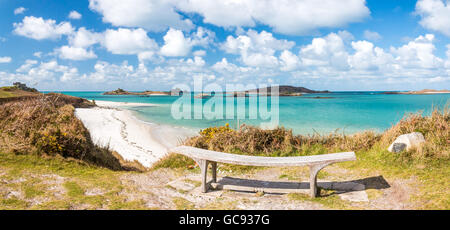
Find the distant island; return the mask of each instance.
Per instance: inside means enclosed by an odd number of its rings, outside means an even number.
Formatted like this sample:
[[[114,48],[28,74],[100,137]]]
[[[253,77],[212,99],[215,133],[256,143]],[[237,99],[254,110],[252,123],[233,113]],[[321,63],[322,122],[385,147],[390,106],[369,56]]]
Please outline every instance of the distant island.
[[[149,91],[149,90],[141,92],[131,92],[118,88],[117,90],[109,91],[102,94],[105,95],[139,95],[143,96],[158,95],[171,95],[171,92],[161,91]]]
[[[312,90],[304,87],[298,87],[294,86],[282,85],[283,86],[279,86],[279,96],[301,96],[304,94],[325,93],[329,93],[331,92],[327,90],[321,91]],[[260,94],[258,95],[264,94],[271,95],[271,87],[264,87],[266,88],[261,88],[249,90],[242,92],[231,92],[235,97],[244,96],[248,96],[248,94]]]
[[[425,90],[416,91],[398,92],[384,92],[381,94],[414,94],[418,95],[431,94],[435,94],[450,93],[450,90],[439,90],[427,89],[423,89]]]
[[[162,95],[175,95],[177,96],[182,94],[181,90],[177,89],[170,91],[154,91],[132,92],[128,91],[118,88],[117,90],[109,91],[102,94],[105,95],[137,95],[141,96]],[[331,93],[327,90],[323,91],[319,91],[313,90],[303,87],[299,87],[283,85],[284,86],[279,86],[279,96],[302,96],[303,94],[326,93]],[[248,97],[249,94],[257,94],[261,95],[264,94],[271,95],[271,87],[267,87],[265,88],[261,88],[243,91],[225,92],[222,93],[232,97]],[[210,98],[212,95],[204,93],[195,95],[195,98],[199,98],[203,99]]]

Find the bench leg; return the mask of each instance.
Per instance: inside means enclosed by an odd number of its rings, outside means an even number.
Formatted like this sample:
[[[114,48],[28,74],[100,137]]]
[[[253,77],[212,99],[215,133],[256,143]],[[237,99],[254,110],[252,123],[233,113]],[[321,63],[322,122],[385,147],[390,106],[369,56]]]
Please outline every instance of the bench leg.
[[[197,162],[201,170],[202,180],[202,192],[205,193],[206,193],[208,189],[207,186],[207,173],[208,165],[209,161],[201,159],[196,159],[195,161]]]
[[[215,183],[217,182],[217,162],[211,162],[212,168],[212,182]]]
[[[313,198],[317,197],[318,193],[317,184],[317,176],[318,172],[326,166],[329,164],[323,164],[321,165],[314,165],[309,167],[310,169],[310,197]]]

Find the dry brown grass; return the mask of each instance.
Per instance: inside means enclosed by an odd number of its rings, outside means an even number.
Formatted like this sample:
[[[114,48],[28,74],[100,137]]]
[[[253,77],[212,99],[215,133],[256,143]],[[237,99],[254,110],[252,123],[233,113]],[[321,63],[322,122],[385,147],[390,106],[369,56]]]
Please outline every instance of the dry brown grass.
[[[52,93],[31,98],[0,104],[0,150],[7,152],[12,152],[18,154],[36,154],[48,156],[60,155],[66,158],[73,158],[103,166],[116,170],[124,169],[136,169],[131,165],[123,165],[118,158],[113,156],[113,153],[107,149],[98,147],[93,144],[88,131],[83,125],[81,121],[76,118],[74,114],[74,107],[88,107],[94,105],[84,99],[58,94]]]
[[[188,140],[186,144],[191,146],[218,151],[222,151],[255,155],[276,156],[286,156],[324,153],[327,149],[332,150],[357,150],[370,148],[375,142],[379,140],[380,136],[370,131],[368,131],[349,136],[334,133],[326,136],[316,135],[302,136],[304,135],[293,135],[292,131],[281,127],[271,130],[266,130],[255,127],[243,125],[239,130],[216,132],[212,135],[209,133],[201,132],[199,136],[194,137]]]
[[[402,134],[414,132],[419,132],[424,135],[426,142],[422,145],[410,151],[409,154],[414,158],[429,158],[448,159],[450,156],[450,110],[448,106],[441,110],[435,109],[430,116],[424,116],[420,113],[410,114],[405,117],[395,125],[382,134],[381,141],[382,145],[386,146],[393,142],[395,138]]]

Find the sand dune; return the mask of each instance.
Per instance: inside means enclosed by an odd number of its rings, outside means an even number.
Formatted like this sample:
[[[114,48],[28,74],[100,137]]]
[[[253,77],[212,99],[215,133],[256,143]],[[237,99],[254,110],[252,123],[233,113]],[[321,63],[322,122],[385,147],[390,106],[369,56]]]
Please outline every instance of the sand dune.
[[[186,137],[195,135],[195,131],[182,128],[177,128],[169,126],[148,123],[141,121],[134,117],[131,111],[119,108],[125,106],[154,106],[151,104],[96,101],[96,103],[100,107],[88,108],[80,108],[76,109],[75,114],[83,123],[90,133],[94,143],[100,146],[109,148],[115,151],[128,161],[137,161],[145,167],[151,167],[151,165],[166,155],[168,149],[181,143]]]

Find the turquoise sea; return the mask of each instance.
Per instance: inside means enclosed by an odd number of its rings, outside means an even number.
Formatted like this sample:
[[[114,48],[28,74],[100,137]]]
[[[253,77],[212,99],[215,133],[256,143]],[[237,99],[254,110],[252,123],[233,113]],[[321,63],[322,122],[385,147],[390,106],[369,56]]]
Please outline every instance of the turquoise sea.
[[[318,133],[323,134],[334,132],[349,134],[364,130],[373,130],[377,132],[381,132],[399,121],[405,114],[420,112],[427,116],[435,108],[442,109],[450,104],[450,94],[413,95],[383,94],[379,92],[335,92],[324,94],[311,94],[298,97],[279,97],[279,125],[291,129],[296,134],[309,134]],[[121,102],[133,102],[157,104],[159,106],[147,107],[129,107],[139,119],[154,123],[178,126],[199,130],[206,127],[223,125],[228,122],[232,127],[236,127],[238,123],[237,119],[228,120],[224,119],[186,119],[176,120],[171,115],[171,104],[180,97],[170,96],[132,96],[102,95],[103,92],[61,92],[65,94],[85,98],[91,100],[99,100]],[[239,120],[239,124],[259,125],[264,120],[260,119],[250,119]],[[248,98],[239,98],[246,101],[245,108],[247,112],[256,108],[249,105]],[[192,103],[196,100],[206,103],[206,99],[192,99]],[[316,98],[314,97],[332,97],[330,98]]]

